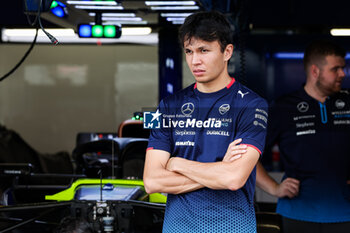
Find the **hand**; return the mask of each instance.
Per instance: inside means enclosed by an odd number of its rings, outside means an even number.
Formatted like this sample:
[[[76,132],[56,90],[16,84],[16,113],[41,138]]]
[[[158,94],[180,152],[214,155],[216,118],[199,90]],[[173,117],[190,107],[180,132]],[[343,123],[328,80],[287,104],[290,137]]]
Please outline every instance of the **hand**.
[[[292,178],[286,178],[283,182],[278,185],[277,186],[275,192],[275,196],[280,197],[278,198],[287,197],[292,198],[298,195],[299,191],[299,188],[300,184],[299,180]]]
[[[235,160],[240,158],[242,155],[242,154],[246,153],[247,145],[238,145],[242,140],[241,138],[235,140],[231,143],[229,145],[226,153],[223,159],[223,162],[231,162]]]

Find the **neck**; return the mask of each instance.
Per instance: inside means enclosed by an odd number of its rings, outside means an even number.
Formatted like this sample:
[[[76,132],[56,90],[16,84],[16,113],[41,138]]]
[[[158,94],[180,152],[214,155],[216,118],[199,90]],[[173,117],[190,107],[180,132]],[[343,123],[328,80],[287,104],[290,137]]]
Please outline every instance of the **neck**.
[[[210,93],[218,91],[226,87],[232,80],[232,79],[226,71],[225,75],[222,75],[218,77],[213,80],[206,82],[197,82],[197,89],[201,92],[206,93]]]
[[[320,102],[323,104],[328,96],[320,91],[316,86],[317,85],[313,85],[307,82],[305,86],[304,85],[304,89],[308,95]]]

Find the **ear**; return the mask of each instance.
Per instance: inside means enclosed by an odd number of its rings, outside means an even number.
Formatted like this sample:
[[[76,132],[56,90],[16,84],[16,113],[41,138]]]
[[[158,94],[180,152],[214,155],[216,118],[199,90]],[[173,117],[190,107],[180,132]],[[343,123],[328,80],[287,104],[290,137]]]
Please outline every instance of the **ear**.
[[[314,64],[312,64],[309,70],[311,77],[315,78],[319,78],[318,77],[320,73],[320,70],[318,66]]]
[[[229,60],[232,56],[234,48],[233,44],[228,44],[225,49],[224,52],[224,60],[225,62]]]

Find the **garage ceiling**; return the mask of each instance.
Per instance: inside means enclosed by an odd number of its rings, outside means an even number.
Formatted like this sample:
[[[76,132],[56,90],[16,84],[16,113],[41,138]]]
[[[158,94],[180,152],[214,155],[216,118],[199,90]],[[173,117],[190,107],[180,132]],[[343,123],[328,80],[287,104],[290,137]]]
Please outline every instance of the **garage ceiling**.
[[[182,0],[176,1],[166,1],[168,6],[173,6],[192,7],[192,9],[177,9],[177,10],[154,8],[155,7],[164,7],[165,5],[159,3],[160,1],[144,1],[135,0],[113,1],[104,0],[106,4],[113,4],[111,6],[118,6],[123,8],[106,10],[98,9],[82,9],[77,6],[92,6],[86,4],[87,1],[78,0],[74,1],[62,0],[58,0],[66,6],[67,16],[64,18],[60,18],[49,12],[42,13],[43,23],[45,27],[68,27],[76,29],[78,23],[93,23],[106,13],[127,13],[132,14],[134,22],[125,20],[116,22],[130,27],[142,25],[150,26],[153,30],[157,30],[162,27],[172,25],[171,21],[167,21],[165,17],[161,17],[166,13],[180,13],[185,15],[200,10],[206,10],[215,9],[224,12],[230,16],[234,22],[241,21],[253,33],[261,34],[284,33],[304,34],[317,33],[325,34],[329,33],[329,29],[335,27],[350,27],[350,19],[349,15],[350,5],[350,1],[342,1],[338,0],[328,1],[310,0],[306,1],[298,0],[270,0],[266,1],[256,0],[204,0],[186,1]],[[11,0],[9,1],[3,1],[0,10],[0,27],[13,28],[26,27],[30,27],[24,13],[24,0]],[[90,0],[94,6],[104,6],[96,2],[104,2]]]

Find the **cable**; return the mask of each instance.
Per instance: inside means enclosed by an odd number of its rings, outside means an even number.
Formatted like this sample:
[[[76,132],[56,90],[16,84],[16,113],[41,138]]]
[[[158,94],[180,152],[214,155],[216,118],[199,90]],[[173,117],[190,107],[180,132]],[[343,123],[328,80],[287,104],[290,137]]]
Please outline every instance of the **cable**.
[[[44,29],[41,22],[40,15],[38,19],[38,20],[40,27],[42,30],[47,36],[54,45],[57,45],[58,44],[58,40]]]
[[[13,73],[24,61],[30,53],[32,50],[36,42],[38,34],[38,28],[36,28],[36,33],[34,39],[31,44],[31,45],[25,54],[22,58],[10,71],[0,78],[0,82],[2,81]]]
[[[25,4],[26,15],[28,23],[32,26],[36,26],[35,25],[40,15],[41,11],[42,4],[42,0],[40,2],[37,14],[35,19],[34,22],[31,22],[31,21],[28,14],[28,9],[27,0],[24,0]]]
[[[43,0],[40,0],[40,4],[39,5],[37,14],[35,19],[32,23],[28,15],[29,14],[26,14],[28,22],[31,26],[34,26],[36,23],[36,33],[34,38],[29,48],[24,55],[20,61],[7,73],[0,78],[0,82],[7,78],[9,76],[18,69],[19,66],[23,63],[30,53],[34,47],[35,43],[36,44],[38,33],[38,26],[37,22],[39,22],[39,26],[48,37],[52,43],[56,45],[58,44],[58,40],[53,36],[49,33],[45,31],[42,25],[40,18],[42,3]],[[23,1],[25,1],[25,9],[27,13],[28,11],[27,1],[25,0]]]
[[[58,40],[56,38],[46,31],[42,25],[40,15],[41,15],[41,11],[42,3],[43,0],[40,0],[39,9],[38,7],[38,12],[34,21],[35,22],[31,22],[28,14],[26,14],[28,23],[32,26],[34,26],[38,20],[40,27],[42,30],[47,36],[54,45],[56,45],[58,44]],[[26,9],[26,12],[28,12],[27,0],[24,0]]]

